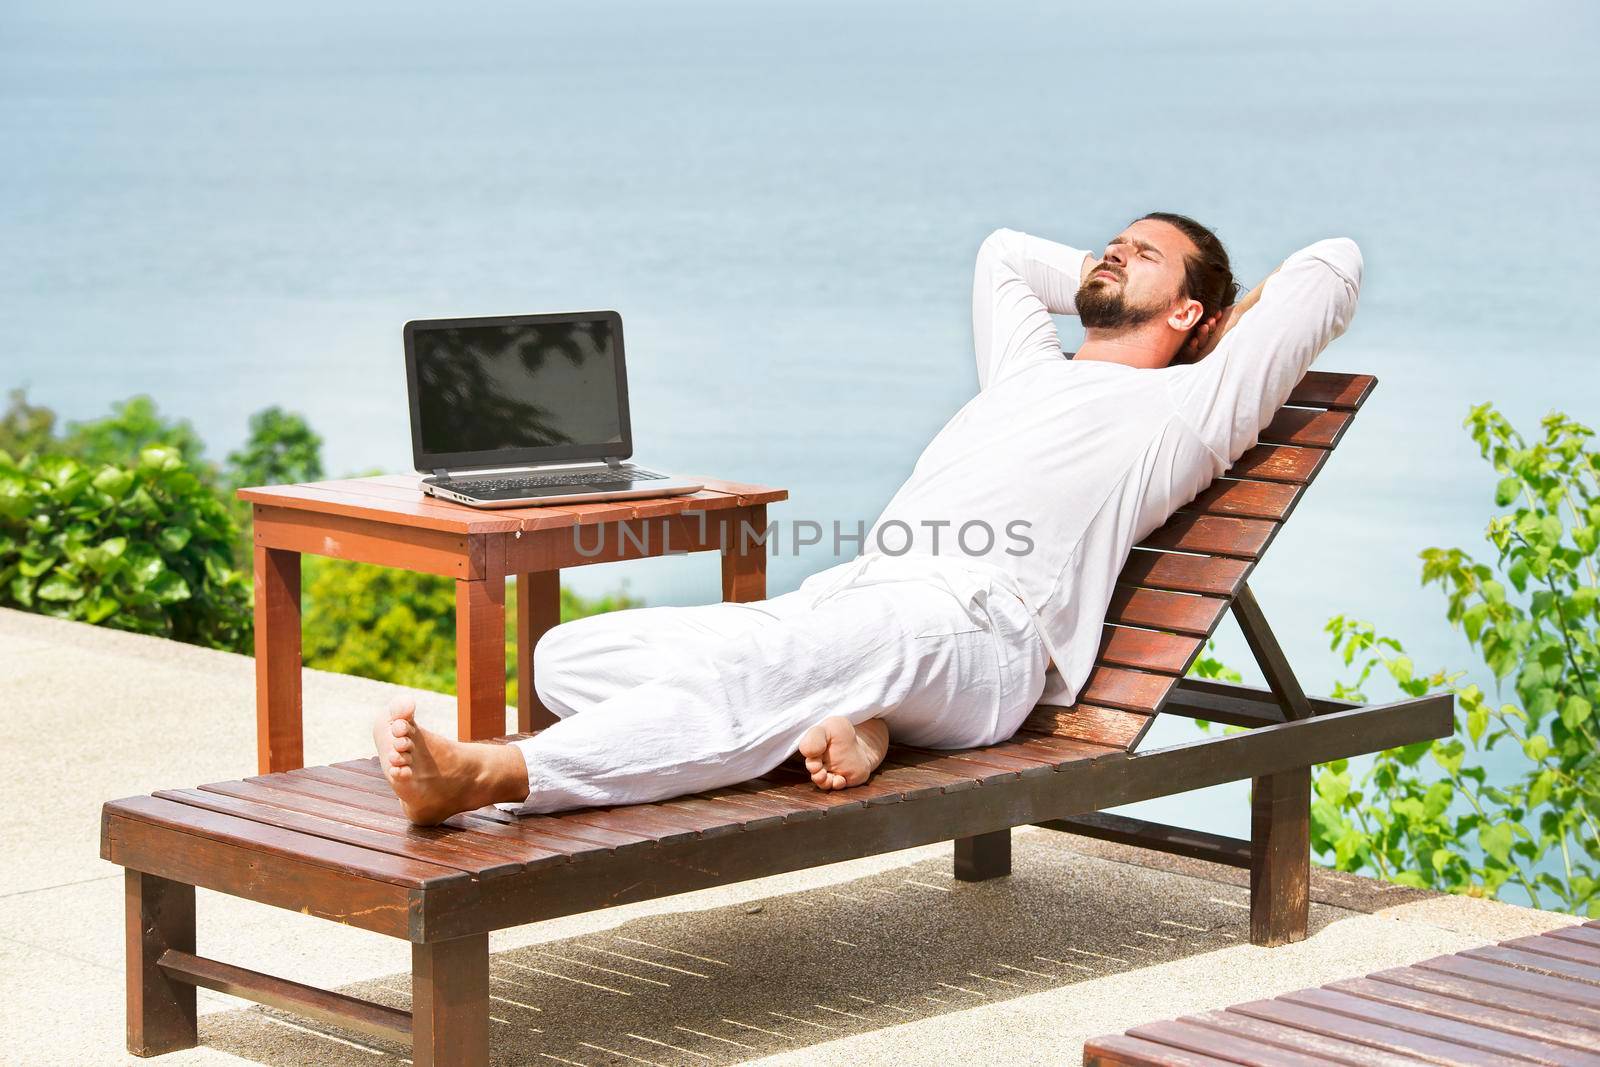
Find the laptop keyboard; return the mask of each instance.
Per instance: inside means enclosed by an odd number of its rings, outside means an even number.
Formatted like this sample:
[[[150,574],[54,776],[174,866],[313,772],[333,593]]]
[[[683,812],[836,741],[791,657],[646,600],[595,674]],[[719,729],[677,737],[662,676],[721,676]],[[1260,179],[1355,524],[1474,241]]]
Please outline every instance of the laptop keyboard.
[[[511,490],[523,490],[575,485],[597,485],[624,484],[642,480],[661,479],[668,476],[639,468],[628,468],[620,471],[608,468],[603,471],[540,475],[522,475],[470,480],[453,480],[447,484],[452,489],[469,493]]]

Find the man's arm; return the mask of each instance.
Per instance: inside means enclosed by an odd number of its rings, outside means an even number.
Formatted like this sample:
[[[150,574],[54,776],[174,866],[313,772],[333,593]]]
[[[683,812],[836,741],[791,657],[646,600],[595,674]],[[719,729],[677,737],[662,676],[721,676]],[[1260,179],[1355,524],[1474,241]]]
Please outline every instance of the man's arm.
[[[1271,420],[1323,348],[1346,331],[1356,309],[1364,262],[1357,244],[1346,237],[1322,240],[1292,254],[1212,328],[1213,336],[1200,341],[1202,358],[1190,368],[1175,367],[1167,382],[1181,414],[1211,448],[1230,463],[1255,444],[1261,429]]]
[[[986,388],[1016,367],[1035,358],[1063,358],[1052,314],[1076,314],[1075,295],[1094,258],[1091,254],[1062,244],[1009,229],[998,229],[986,238],[978,251],[973,290],[973,330],[980,390]]]

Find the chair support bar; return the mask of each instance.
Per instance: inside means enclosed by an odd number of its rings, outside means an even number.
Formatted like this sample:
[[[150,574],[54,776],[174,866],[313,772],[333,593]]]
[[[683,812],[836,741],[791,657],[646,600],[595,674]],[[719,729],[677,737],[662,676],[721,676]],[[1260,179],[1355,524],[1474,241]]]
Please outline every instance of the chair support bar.
[[[1248,584],[1243,583],[1231,607],[1251,651],[1263,671],[1269,686],[1278,699],[1286,720],[1307,719],[1314,714],[1313,708],[1269,626]]]
[[[1190,858],[1205,860],[1248,869],[1251,865],[1251,845],[1250,841],[1108,813],[1094,813],[1044,821],[1033,824],[1040,827],[1118,843],[1132,845]]]
[[[412,1018],[410,1013],[361,999],[317,988],[177,950],[168,949],[159,957],[158,966],[167,976],[177,981],[249,1000],[341,1028],[409,1045],[412,1039]]]

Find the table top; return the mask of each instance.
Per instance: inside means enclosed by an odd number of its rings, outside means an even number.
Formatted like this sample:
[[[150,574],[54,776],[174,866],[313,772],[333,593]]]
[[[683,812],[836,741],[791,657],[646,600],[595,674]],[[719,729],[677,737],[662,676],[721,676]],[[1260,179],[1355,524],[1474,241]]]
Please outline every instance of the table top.
[[[427,495],[420,490],[421,474],[399,474],[275,486],[239,488],[238,497],[254,504],[305,512],[342,515],[405,527],[431,529],[460,534],[494,534],[543,530],[764,504],[787,499],[787,490],[706,477],[684,475],[704,484],[704,489],[687,495],[574,504],[496,509],[478,509]]]

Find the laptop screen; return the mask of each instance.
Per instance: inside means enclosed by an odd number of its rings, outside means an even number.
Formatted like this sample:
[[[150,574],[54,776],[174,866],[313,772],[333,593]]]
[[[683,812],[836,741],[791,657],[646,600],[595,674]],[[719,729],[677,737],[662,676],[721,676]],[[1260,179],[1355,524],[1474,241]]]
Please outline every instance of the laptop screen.
[[[419,470],[439,466],[490,465],[627,455],[630,449],[619,315],[603,312],[580,316],[518,316],[495,319],[420,321],[407,325],[408,370],[412,389],[413,435]]]

